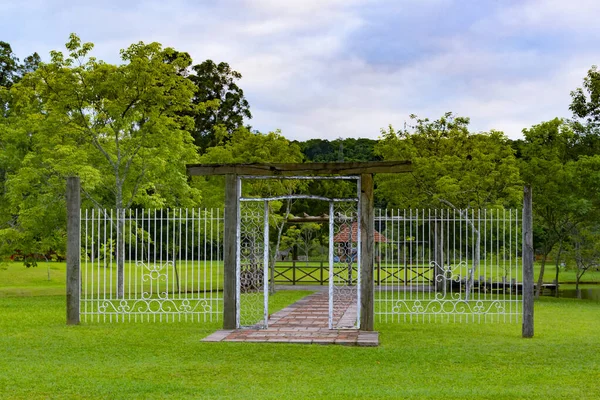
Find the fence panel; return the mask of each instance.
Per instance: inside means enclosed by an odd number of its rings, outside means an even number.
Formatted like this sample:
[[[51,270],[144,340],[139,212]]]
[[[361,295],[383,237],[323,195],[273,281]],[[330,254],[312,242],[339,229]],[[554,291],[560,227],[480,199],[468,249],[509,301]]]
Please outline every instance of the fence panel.
[[[375,272],[376,296],[375,311],[379,321],[389,322],[404,321],[418,321],[489,322],[493,321],[516,322],[520,320],[521,314],[522,269],[520,256],[521,248],[521,230],[518,210],[376,210],[375,229],[381,235],[376,247]]]
[[[221,319],[222,307],[223,267],[222,259],[223,215],[222,210],[181,209],[169,210],[105,210],[82,210],[81,219],[82,242],[81,257],[81,301],[80,309],[83,321],[123,322],[128,321],[212,321]]]

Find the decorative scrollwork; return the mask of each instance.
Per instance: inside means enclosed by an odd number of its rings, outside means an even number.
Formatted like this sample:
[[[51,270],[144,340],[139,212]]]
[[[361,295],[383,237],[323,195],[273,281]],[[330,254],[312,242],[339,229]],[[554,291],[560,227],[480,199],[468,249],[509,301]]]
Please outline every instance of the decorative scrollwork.
[[[238,283],[240,290],[240,326],[254,326],[264,318],[264,253],[265,249],[264,236],[264,221],[265,215],[263,202],[255,202],[241,202],[240,207],[240,259]]]
[[[128,314],[132,313],[137,314],[186,314],[209,313],[213,312],[210,299],[181,299],[155,299],[144,300],[140,299],[136,300],[98,300],[97,310],[99,314]]]
[[[392,307],[392,313],[397,314],[422,315],[432,314],[433,315],[470,314],[480,315],[487,314],[505,314],[505,308],[500,300],[481,300],[472,302],[458,301],[454,299],[438,300],[440,299],[433,299],[429,300],[396,300]]]
[[[349,308],[357,303],[358,299],[358,291],[357,287],[359,270],[358,265],[358,211],[356,202],[340,202],[335,204],[334,217],[334,239],[335,247],[334,251],[333,280],[333,289],[332,296],[333,304],[332,327],[341,327],[342,317]],[[349,322],[345,319],[344,324]]]

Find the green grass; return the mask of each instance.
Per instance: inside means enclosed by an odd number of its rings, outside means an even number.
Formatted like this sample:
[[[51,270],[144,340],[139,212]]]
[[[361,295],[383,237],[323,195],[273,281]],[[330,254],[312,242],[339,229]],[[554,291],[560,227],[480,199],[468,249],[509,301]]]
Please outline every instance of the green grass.
[[[291,398],[295,399],[314,398],[341,399],[357,398],[518,399],[596,399],[600,390],[600,342],[597,335],[600,330],[600,303],[560,299],[544,299],[536,304],[536,334],[534,339],[521,339],[519,324],[377,324],[381,345],[377,348],[358,348],[338,346],[232,343],[203,343],[199,340],[219,327],[219,323],[103,324],[65,325],[64,296],[4,298],[0,300],[0,372],[0,397],[12,399],[61,398]],[[281,292],[280,307],[292,300],[290,292]]]
[[[68,398],[231,398],[304,399],[315,398],[338,399],[364,398],[453,399],[562,399],[567,398],[596,399],[600,390],[600,317],[600,302],[565,299],[544,298],[536,302],[534,339],[520,338],[520,324],[492,323],[376,323],[381,345],[376,348],[310,345],[233,343],[204,343],[199,340],[220,328],[220,322],[122,323],[87,323],[77,326],[65,326],[65,297],[54,293],[64,293],[64,263],[50,263],[51,281],[47,280],[46,265],[28,269],[16,263],[3,265],[0,274],[0,398],[15,399]],[[280,291],[270,299],[270,314],[310,292]]]
[[[25,268],[20,262],[0,263],[0,297],[17,296],[60,295],[64,293],[65,281],[65,272],[66,266],[64,262],[40,262],[38,267]],[[210,265],[200,270],[200,276],[197,271],[192,273],[191,264],[185,268],[185,263],[177,263],[179,276],[184,279],[187,271],[189,289],[199,287],[204,288],[204,275],[206,271],[207,281],[212,272],[213,280],[213,289],[221,289],[223,276],[222,269],[222,262],[214,262],[211,270]],[[588,271],[583,277],[582,284],[593,285],[600,284],[600,271]],[[560,282],[575,282],[575,271],[569,270],[560,272]],[[554,265],[547,265],[545,270],[544,281],[551,282],[554,278]],[[107,278],[107,282],[113,282],[113,290],[116,286],[116,268],[106,268],[108,278],[112,270],[112,280]],[[535,263],[534,273],[536,280],[539,273],[539,263]],[[283,274],[291,279],[292,272],[288,271]],[[319,262],[310,262],[309,266],[319,266]],[[297,262],[298,266],[307,264],[304,262]],[[286,261],[282,266],[292,265]],[[314,276],[321,277],[318,273],[313,272]],[[415,278],[414,272],[408,279]],[[88,271],[91,276],[91,266]],[[512,276],[518,275],[513,271]],[[85,275],[85,268],[81,271]],[[466,270],[461,273],[466,275]],[[143,267],[137,267],[139,271]],[[383,272],[381,277],[385,278]],[[88,280],[92,279],[88,275]],[[182,290],[187,289],[182,286]]]

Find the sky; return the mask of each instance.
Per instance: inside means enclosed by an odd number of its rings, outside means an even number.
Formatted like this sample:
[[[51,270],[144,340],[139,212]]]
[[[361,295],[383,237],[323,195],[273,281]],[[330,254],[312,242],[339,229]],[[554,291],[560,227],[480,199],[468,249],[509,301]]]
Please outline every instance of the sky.
[[[600,0],[205,0],[142,1],[0,0],[0,40],[10,43],[19,59],[37,51],[46,61],[51,50],[63,50],[70,33],[75,32],[83,41],[95,43],[93,55],[108,62],[119,63],[119,50],[139,41],[159,43],[189,53],[196,64],[208,59],[227,62],[244,77],[238,82],[250,104],[253,118],[247,122],[262,133],[280,129],[287,139],[298,140],[356,137],[377,138],[382,128],[392,125],[397,129],[410,122],[409,114],[435,119],[447,112],[470,118],[472,131],[500,130],[513,139],[521,137],[523,129],[556,117],[569,118],[570,91],[582,85],[583,78],[592,65],[600,63]]]

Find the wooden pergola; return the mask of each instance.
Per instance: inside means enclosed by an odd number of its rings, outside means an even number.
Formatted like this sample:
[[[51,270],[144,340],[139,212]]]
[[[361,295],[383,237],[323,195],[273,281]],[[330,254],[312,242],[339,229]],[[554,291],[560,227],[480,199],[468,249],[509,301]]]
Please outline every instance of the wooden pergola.
[[[373,276],[374,232],[373,173],[406,173],[412,171],[412,164],[408,161],[388,161],[386,162],[354,162],[308,163],[207,164],[187,165],[187,171],[190,176],[225,175],[225,207],[224,238],[225,246],[223,255],[224,263],[224,302],[223,307],[224,329],[236,329],[236,225],[238,209],[237,203],[240,196],[237,180],[238,176],[268,176],[272,177],[337,175],[342,176],[360,176],[361,182],[360,202],[361,206],[361,253],[361,307],[360,330],[372,331],[374,322],[374,283]]]
[[[224,329],[234,329],[236,325],[236,246],[236,225],[238,209],[237,204],[240,195],[237,180],[237,176],[310,176],[337,175],[341,176],[358,175],[361,179],[361,191],[360,195],[361,211],[361,307],[360,330],[373,331],[374,315],[374,283],[373,278],[374,228],[373,173],[405,173],[413,171],[411,161],[388,161],[386,162],[342,162],[324,163],[222,164],[196,164],[187,166],[188,176],[226,175],[225,190],[224,240],[225,244],[223,257],[224,261]]]

